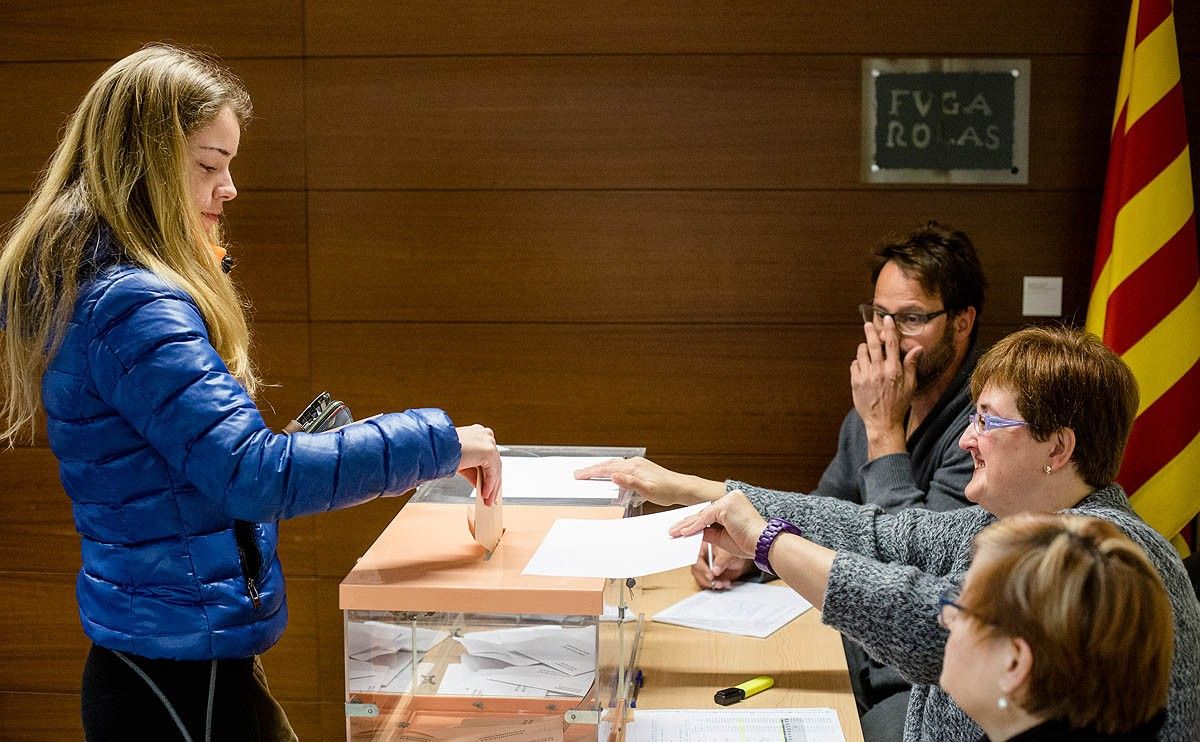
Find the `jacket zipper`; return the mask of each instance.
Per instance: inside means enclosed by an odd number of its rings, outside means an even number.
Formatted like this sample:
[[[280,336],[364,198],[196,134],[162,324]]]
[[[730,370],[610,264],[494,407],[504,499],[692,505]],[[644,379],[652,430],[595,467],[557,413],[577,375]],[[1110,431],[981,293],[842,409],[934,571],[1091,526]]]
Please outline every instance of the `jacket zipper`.
[[[256,611],[261,610],[261,598],[254,579],[250,576],[246,576],[245,580],[248,594]]]
[[[235,541],[243,571],[246,589],[256,612],[261,609],[261,596],[257,587],[254,575],[251,574],[250,563],[247,557],[247,553],[242,543],[242,530],[238,527],[244,522],[240,521],[235,521]],[[247,531],[246,535],[253,539]],[[245,524],[252,528],[252,524]]]
[[[247,577],[246,582],[248,592],[256,611],[261,610],[261,599],[254,580],[253,578]]]

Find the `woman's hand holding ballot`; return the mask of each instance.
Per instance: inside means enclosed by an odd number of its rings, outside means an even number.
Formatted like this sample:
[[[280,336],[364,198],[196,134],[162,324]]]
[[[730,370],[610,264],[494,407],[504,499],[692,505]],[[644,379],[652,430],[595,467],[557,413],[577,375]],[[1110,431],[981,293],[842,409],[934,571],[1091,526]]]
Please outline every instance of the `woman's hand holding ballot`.
[[[501,461],[493,430],[482,425],[477,424],[456,428],[461,447],[461,455],[458,472],[467,479],[480,491],[485,505],[491,506],[500,492],[501,484]],[[483,482],[476,481],[482,475]]]
[[[704,541],[721,548],[735,557],[746,559],[753,559],[758,539],[767,523],[741,491],[734,490],[700,512],[677,523],[670,528],[670,534],[675,537],[689,536],[702,531]]]
[[[674,472],[642,457],[635,457],[627,459],[614,459],[579,470],[574,474],[577,479],[600,477],[608,478],[624,489],[631,490],[648,500],[657,504],[667,505],[676,504],[687,505],[708,501],[719,501],[725,494],[725,483]],[[699,585],[706,588],[719,589],[731,587],[734,582],[754,570],[751,561],[718,549],[711,561],[703,556],[693,565],[692,574]]]

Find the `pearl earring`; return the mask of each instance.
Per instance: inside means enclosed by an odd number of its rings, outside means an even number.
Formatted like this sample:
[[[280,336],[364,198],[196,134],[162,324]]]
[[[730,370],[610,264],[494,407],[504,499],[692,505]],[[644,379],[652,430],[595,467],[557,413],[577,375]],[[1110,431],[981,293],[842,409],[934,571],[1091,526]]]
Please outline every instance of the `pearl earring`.
[[[1002,711],[1007,711],[1009,705],[1009,701],[1005,695],[1000,695],[997,701],[997,707]]]
[[[1052,470],[1052,467],[1048,464],[1043,467],[1043,472],[1047,475],[1051,474]]]

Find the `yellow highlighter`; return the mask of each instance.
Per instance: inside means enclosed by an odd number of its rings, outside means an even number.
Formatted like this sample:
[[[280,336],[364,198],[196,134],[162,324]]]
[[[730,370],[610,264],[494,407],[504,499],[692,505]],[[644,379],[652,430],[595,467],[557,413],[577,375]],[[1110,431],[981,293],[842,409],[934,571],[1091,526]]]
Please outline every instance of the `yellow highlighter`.
[[[723,689],[716,692],[713,700],[718,704],[725,706],[734,704],[772,687],[774,683],[773,678],[766,676],[759,676],[733,687]]]

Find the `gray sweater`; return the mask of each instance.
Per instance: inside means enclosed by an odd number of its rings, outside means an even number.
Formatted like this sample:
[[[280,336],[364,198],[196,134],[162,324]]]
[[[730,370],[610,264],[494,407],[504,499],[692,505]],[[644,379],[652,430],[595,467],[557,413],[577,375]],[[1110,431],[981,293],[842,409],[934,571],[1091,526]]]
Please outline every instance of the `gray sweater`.
[[[873,657],[900,670],[914,684],[905,724],[905,741],[976,742],[983,732],[938,685],[947,633],[937,624],[938,597],[948,586],[961,584],[970,561],[972,537],[997,518],[978,506],[941,513],[914,508],[890,516],[874,505],[857,506],[837,499],[759,489],[743,483],[729,482],[729,489],[741,488],[764,517],[778,517],[794,523],[808,539],[837,551],[824,596],[823,621],[864,646]],[[1161,574],[1170,597],[1175,619],[1175,648],[1167,719],[1159,739],[1186,742],[1200,741],[1200,607],[1181,561],[1171,545],[1133,512],[1122,489],[1115,484],[1096,491],[1066,512],[1109,520],[1142,547]],[[1121,682],[1138,682],[1134,677]]]

